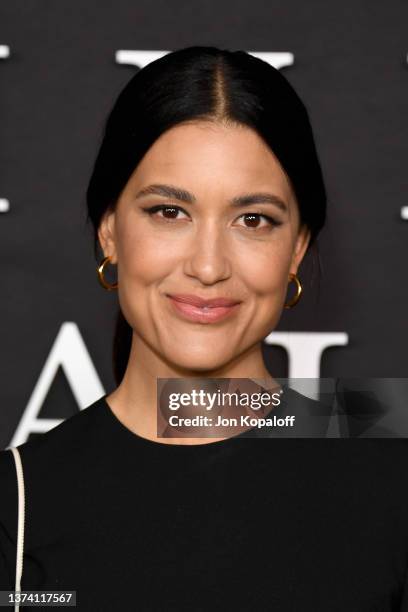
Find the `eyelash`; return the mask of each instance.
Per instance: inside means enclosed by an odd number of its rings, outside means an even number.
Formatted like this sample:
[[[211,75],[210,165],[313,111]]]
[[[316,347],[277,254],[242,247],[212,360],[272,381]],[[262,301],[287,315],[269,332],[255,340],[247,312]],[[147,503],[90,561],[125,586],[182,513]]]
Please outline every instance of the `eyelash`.
[[[174,205],[156,205],[149,208],[143,208],[144,211],[151,216],[156,212],[160,210],[170,209],[180,211],[188,215],[184,209],[178,206]],[[239,218],[252,215],[262,217],[267,220],[271,228],[276,227],[282,225],[282,222],[277,221],[268,215],[258,212],[253,211],[242,214]],[[163,217],[160,218],[165,222],[170,223],[174,223],[178,219],[166,219]],[[247,227],[248,230],[254,232],[261,230],[265,228],[251,228]]]

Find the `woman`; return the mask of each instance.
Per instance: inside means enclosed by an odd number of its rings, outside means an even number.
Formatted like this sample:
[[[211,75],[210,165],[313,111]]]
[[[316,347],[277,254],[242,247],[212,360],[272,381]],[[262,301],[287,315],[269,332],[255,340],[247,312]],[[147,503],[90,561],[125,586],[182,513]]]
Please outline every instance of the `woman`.
[[[256,438],[253,427],[235,435],[196,437],[179,429],[173,437],[160,437],[157,428],[157,380],[161,379],[260,378],[273,390],[277,384],[262,361],[262,339],[275,328],[285,306],[293,306],[300,295],[299,266],[325,223],[326,194],[307,111],[295,91],[278,70],[242,51],[233,52],[210,47],[191,47],[170,53],[139,71],[122,91],[109,117],[87,194],[89,216],[103,253],[97,275],[105,288],[118,291],[120,309],[114,346],[116,389],[56,428],[20,446],[27,493],[23,589],[76,590],[78,610],[217,610],[341,611],[408,610],[408,491],[405,485],[408,454],[405,441],[386,440],[280,439],[271,426],[269,435]],[[0,453],[0,473],[4,494],[0,510],[2,588],[14,588],[17,498],[15,469],[10,451]],[[317,404],[284,387],[282,404],[269,413],[289,414],[300,398],[306,415],[318,413]],[[225,299],[224,306],[204,307],[206,300]],[[294,299],[287,296],[291,279],[299,289]],[[117,267],[117,281],[108,280],[110,265]]]

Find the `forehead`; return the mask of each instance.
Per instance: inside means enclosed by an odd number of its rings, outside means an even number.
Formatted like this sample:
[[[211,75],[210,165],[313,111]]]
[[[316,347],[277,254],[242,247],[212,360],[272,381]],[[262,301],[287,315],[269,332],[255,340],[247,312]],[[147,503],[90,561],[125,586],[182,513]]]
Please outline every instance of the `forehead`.
[[[248,127],[239,125],[228,126],[205,121],[180,124],[164,132],[152,145],[139,163],[129,180],[133,190],[154,182],[171,182],[194,192],[198,195],[223,192],[229,197],[251,189],[273,188],[276,194],[289,201],[293,198],[292,189],[288,178],[277,158],[262,138],[253,130]]]

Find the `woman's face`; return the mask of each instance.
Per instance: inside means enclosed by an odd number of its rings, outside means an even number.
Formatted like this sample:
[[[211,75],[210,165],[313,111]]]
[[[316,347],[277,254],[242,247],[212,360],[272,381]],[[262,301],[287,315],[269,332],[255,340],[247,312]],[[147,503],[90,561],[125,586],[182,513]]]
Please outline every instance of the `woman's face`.
[[[181,124],[165,132],[150,148],[133,173],[121,194],[115,210],[106,214],[99,228],[99,238],[105,255],[118,264],[117,273],[119,300],[123,314],[144,346],[174,365],[191,370],[203,371],[220,368],[264,339],[277,325],[286,299],[289,273],[296,272],[307,247],[309,232],[299,225],[299,215],[296,200],[287,178],[274,154],[253,130],[242,126],[227,126],[202,121]],[[205,313],[195,319],[181,312],[169,295],[190,294],[207,299],[222,297],[239,302],[223,318],[210,321]]]

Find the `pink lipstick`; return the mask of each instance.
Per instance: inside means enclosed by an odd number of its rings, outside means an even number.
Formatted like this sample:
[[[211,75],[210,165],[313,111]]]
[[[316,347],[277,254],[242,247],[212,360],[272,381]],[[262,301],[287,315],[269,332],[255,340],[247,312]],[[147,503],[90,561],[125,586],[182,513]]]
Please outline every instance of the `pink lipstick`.
[[[167,294],[168,297],[175,311],[185,319],[195,322],[202,323],[212,323],[220,321],[224,319],[237,310],[237,308],[241,302],[236,300],[222,297],[209,299],[202,298],[191,294]]]

